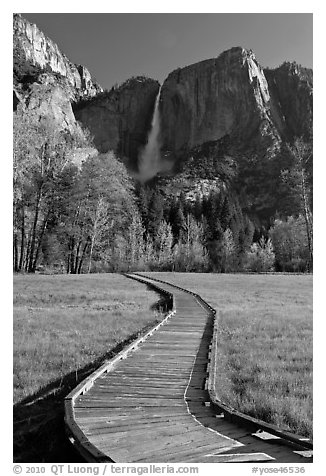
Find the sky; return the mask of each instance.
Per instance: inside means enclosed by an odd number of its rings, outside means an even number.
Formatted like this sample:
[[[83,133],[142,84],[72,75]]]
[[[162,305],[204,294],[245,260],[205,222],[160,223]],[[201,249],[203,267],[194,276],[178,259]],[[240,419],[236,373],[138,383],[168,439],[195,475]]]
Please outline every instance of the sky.
[[[116,83],[120,83],[132,76],[144,75],[158,80],[162,83],[169,73],[175,69],[213,57],[234,46],[240,46],[253,50],[259,63],[264,67],[275,67],[286,61],[295,61],[307,67],[312,67],[313,53],[313,15],[308,13],[83,13],[21,13],[29,21],[36,24],[45,34],[58,44],[59,48],[72,62],[84,65],[103,88],[110,88]]]

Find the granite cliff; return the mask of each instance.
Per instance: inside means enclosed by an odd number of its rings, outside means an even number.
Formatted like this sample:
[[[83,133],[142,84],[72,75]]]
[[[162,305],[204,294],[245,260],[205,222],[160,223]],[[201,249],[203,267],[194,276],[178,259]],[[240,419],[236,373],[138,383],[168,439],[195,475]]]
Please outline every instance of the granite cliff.
[[[56,44],[50,39],[43,34],[35,24],[30,23],[19,14],[15,14],[13,20],[13,41],[14,63],[14,77],[17,82],[27,82],[37,75],[41,72],[59,75],[67,80],[67,84],[71,87],[71,91],[76,98],[88,96],[93,96],[102,91],[102,87],[93,81],[89,72],[84,66],[74,64],[61,52]]]
[[[170,164],[175,163],[174,173],[190,159],[193,169],[209,149],[209,155],[219,159],[228,155],[236,162],[240,156],[258,156],[269,159],[275,157],[284,142],[303,135],[309,141],[312,137],[312,71],[293,63],[286,63],[275,69],[263,69],[252,51],[236,46],[214,58],[172,71],[161,86],[159,105],[160,121],[159,141],[161,150],[162,170],[171,170]],[[161,85],[153,79],[136,76],[105,92],[92,78],[88,70],[83,66],[74,64],[61,52],[55,43],[20,15],[14,15],[14,109],[20,105],[41,121],[50,120],[57,128],[73,133],[82,126],[90,131],[96,148],[102,152],[113,150],[133,169],[137,169],[138,160],[149,133],[156,97]],[[165,167],[164,159],[169,159],[169,167]]]
[[[303,136],[307,140],[312,140],[313,118],[313,73],[311,69],[305,68],[294,62],[285,62],[280,67],[273,69],[265,69],[264,73],[267,80],[271,98],[270,105],[271,115],[276,126],[280,132],[283,138],[291,140],[295,137]]]
[[[236,135],[241,140],[246,140],[251,137],[253,133],[268,134],[278,137],[270,118],[268,107],[270,97],[267,82],[262,70],[252,53],[240,48],[232,48],[216,58],[204,61],[172,72],[163,84],[161,96],[162,147],[167,150],[182,151],[206,142],[218,140],[227,135]]]
[[[219,57],[203,61],[172,72],[163,83],[160,100],[162,152],[176,158],[187,156],[192,149],[208,142],[217,142],[226,137],[234,149],[246,150],[263,147],[272,154],[278,150],[282,141],[304,134],[309,135],[312,129],[312,72],[293,63],[287,63],[274,70],[264,70],[259,64],[252,51],[237,47],[222,53]]]
[[[91,80],[91,76],[87,69],[82,66],[71,63],[54,42],[43,34],[36,25],[30,23],[19,14],[15,14],[13,18],[13,100],[14,112],[19,106],[29,115],[30,119],[38,123],[50,123],[55,129],[67,132],[72,135],[83,136],[83,132],[77,122],[72,109],[72,103],[86,97],[93,96],[102,91],[101,87]]]
[[[174,177],[167,180],[163,178],[157,182],[161,188],[176,194],[180,193],[180,182],[187,197],[190,190],[200,190],[199,195],[207,195],[217,187],[239,197],[243,208],[256,222],[268,226],[270,218],[283,209],[286,201],[282,195],[281,175],[291,162],[284,144],[291,143],[295,138],[302,137],[307,143],[312,142],[312,90],[312,71],[295,63],[286,63],[275,69],[262,69],[252,51],[237,47],[224,52],[220,56],[173,71],[162,84],[159,107],[161,128],[160,134],[161,157],[174,162]],[[287,213],[297,213],[293,207]]]
[[[91,132],[95,145],[99,151],[105,152],[111,149],[117,152],[121,157],[129,159],[129,164],[134,167],[137,163],[138,153],[141,147],[146,144],[147,136],[151,121],[155,101],[159,88],[159,84],[157,81],[143,77],[135,77],[128,80],[118,87],[87,100],[75,103],[73,108],[76,119]]]
[[[107,91],[94,81],[86,67],[72,63],[59,49],[57,45],[50,39],[35,25],[30,23],[19,14],[15,14],[13,20],[13,58],[14,74],[13,95],[14,111],[19,105],[33,118],[38,122],[49,121],[59,130],[80,134],[81,127],[90,131],[95,146],[100,152],[115,151],[135,168],[137,163],[138,150],[146,143],[155,101],[159,88],[159,82],[148,78],[137,77],[127,80],[120,86]]]

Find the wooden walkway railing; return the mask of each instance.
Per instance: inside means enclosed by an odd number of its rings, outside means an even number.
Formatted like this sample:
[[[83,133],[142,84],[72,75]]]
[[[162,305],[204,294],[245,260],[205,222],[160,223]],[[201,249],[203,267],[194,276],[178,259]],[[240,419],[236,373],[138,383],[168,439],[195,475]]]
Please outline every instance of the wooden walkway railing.
[[[279,429],[245,416],[226,406],[215,397],[215,377],[218,364],[215,360],[216,328],[215,311],[197,295],[181,288],[145,276],[127,275],[153,287],[169,296],[173,302],[173,308],[161,323],[121,352],[113,359],[104,364],[70,393],[65,400],[65,420],[69,438],[86,460],[91,462],[110,461],[124,463],[139,462],[155,462],[159,463],[176,462],[238,462],[271,461],[293,463],[303,463],[311,461],[311,443],[294,435],[283,432]]]

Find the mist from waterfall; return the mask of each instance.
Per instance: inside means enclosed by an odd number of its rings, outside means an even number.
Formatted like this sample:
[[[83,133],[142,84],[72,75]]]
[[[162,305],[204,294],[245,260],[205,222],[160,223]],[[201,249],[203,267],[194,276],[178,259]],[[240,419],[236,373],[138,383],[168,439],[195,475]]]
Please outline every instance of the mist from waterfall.
[[[159,106],[161,87],[160,88],[156,98],[154,110],[151,124],[151,128],[148,137],[148,141],[145,147],[140,151],[138,159],[138,172],[137,176],[140,181],[144,182],[155,176],[162,168],[160,149],[160,115]]]

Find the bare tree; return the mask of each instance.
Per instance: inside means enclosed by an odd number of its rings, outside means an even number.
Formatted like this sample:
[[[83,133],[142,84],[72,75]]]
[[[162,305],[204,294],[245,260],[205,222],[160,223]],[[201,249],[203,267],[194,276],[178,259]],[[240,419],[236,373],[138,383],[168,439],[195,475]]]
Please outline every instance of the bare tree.
[[[313,154],[311,145],[305,142],[302,138],[297,138],[292,146],[288,146],[290,152],[293,160],[293,165],[291,169],[282,172],[283,181],[287,183],[291,190],[299,199],[301,212],[305,220],[307,238],[309,250],[311,268],[313,263],[313,226],[312,201],[312,193],[311,174]]]
[[[18,111],[14,117],[14,245],[14,265],[15,271],[24,270],[30,272],[35,272],[40,253],[43,240],[54,204],[57,200],[57,186],[60,181],[65,168],[70,161],[69,154],[71,147],[62,133],[53,129],[51,124],[40,125],[35,123],[25,111]]]
[[[100,195],[97,200],[95,207],[93,218],[92,228],[90,236],[90,245],[89,258],[88,273],[92,272],[91,271],[92,260],[94,248],[100,233],[101,229],[106,218],[106,208],[104,199],[102,195]]]

